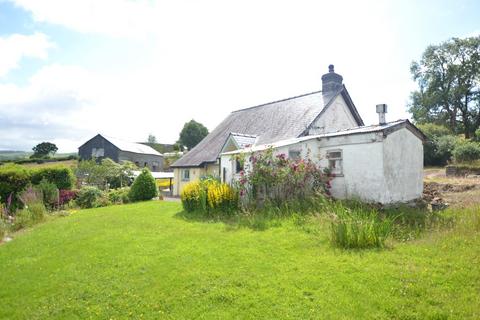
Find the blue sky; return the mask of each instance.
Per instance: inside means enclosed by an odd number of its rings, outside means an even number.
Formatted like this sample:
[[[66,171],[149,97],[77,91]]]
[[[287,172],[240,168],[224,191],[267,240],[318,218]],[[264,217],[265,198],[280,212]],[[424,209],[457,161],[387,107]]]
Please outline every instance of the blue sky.
[[[366,123],[376,122],[375,103],[389,104],[388,120],[410,117],[406,111],[409,94],[415,87],[409,72],[410,61],[418,59],[429,44],[436,44],[453,37],[480,35],[480,1],[313,1],[200,1],[56,0],[0,0],[0,149],[30,150],[37,142],[51,141],[57,144],[62,152],[75,151],[80,144],[98,132],[132,141],[142,141],[152,132],[160,142],[175,142],[184,123],[192,118],[203,123],[211,130],[232,110],[263,103],[321,89],[321,75],[327,71],[328,64],[335,64],[335,70],[344,77],[344,82]]]

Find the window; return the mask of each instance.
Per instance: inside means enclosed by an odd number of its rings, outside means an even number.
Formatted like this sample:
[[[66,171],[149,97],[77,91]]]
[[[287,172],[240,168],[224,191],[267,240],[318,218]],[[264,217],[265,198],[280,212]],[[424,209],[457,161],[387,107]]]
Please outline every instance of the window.
[[[243,167],[240,161],[237,159],[235,162],[235,172],[236,174],[240,173],[243,169]]]
[[[183,170],[182,171],[182,181],[189,181],[190,179],[190,173],[189,169],[185,169]]]
[[[104,157],[104,148],[92,148],[92,151],[91,156],[97,158]]]
[[[290,149],[289,152],[288,158],[292,160],[299,160],[301,157],[301,151],[296,149]]]
[[[330,173],[338,176],[343,174],[342,161],[342,151],[340,150],[330,150],[332,151],[327,151],[328,167],[330,171]]]

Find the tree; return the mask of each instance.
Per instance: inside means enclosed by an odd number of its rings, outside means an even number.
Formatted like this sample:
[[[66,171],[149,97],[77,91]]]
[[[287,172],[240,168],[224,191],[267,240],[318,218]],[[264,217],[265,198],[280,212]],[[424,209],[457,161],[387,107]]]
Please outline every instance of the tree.
[[[58,151],[58,149],[56,145],[52,143],[48,142],[42,142],[31,149],[35,152],[34,153],[31,158],[36,158],[52,156]]]
[[[462,133],[469,139],[480,126],[480,36],[463,39],[453,38],[439,45],[429,46],[424,52],[420,61],[412,63],[411,68],[413,79],[417,82],[419,89],[411,93],[411,99],[409,109],[416,123],[434,123],[447,126],[453,133]]]
[[[180,137],[177,143],[188,148],[189,151],[194,147],[204,138],[208,135],[208,130],[203,124],[199,123],[192,119],[192,120],[186,123],[185,124],[180,134]]]
[[[157,143],[157,139],[156,138],[153,134],[149,134],[147,142],[152,144]]]

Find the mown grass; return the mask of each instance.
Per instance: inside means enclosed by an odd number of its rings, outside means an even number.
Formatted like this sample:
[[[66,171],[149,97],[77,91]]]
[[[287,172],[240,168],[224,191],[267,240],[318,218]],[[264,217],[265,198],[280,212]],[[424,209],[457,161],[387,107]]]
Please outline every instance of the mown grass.
[[[26,230],[12,241],[0,246],[0,318],[8,319],[230,319],[480,319],[480,230],[479,207],[446,213],[455,217],[455,226],[426,231],[415,240],[404,242],[392,241],[387,249],[357,250],[342,250],[332,247],[329,240],[329,219],[323,215],[253,218],[242,220],[200,219],[181,213],[180,203],[151,201],[137,204],[82,210],[67,217],[54,219]]]

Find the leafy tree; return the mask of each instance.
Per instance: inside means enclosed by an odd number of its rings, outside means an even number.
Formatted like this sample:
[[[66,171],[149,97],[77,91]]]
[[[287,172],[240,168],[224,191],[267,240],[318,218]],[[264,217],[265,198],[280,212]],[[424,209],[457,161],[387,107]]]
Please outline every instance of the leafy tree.
[[[179,140],[177,143],[188,148],[190,151],[194,147],[204,138],[208,135],[208,130],[205,126],[198,122],[192,119],[192,120],[186,123],[181,131]]]
[[[77,167],[76,172],[77,177],[89,185],[95,186],[103,190],[110,188],[117,188],[130,185],[133,180],[133,171],[137,167],[131,162],[125,161],[119,164],[108,158],[104,158],[99,164],[93,159],[80,161]]]
[[[418,125],[419,129],[427,136],[428,140],[424,145],[424,165],[444,165],[451,159],[453,150],[459,139],[454,135],[452,133],[447,127],[430,123]]]
[[[153,134],[149,134],[147,142],[150,143],[157,143],[157,139],[156,138]]]
[[[129,195],[130,201],[135,201],[150,200],[158,195],[158,192],[155,180],[150,172],[147,168],[144,168],[138,177],[134,181],[130,189]]]
[[[38,158],[52,156],[58,151],[58,149],[56,145],[52,143],[48,142],[42,142],[31,149],[35,152],[34,153],[31,158]]]
[[[439,45],[431,45],[425,51],[420,61],[411,63],[411,73],[419,88],[411,94],[409,110],[415,122],[420,123],[426,123],[430,122],[447,126],[455,133],[462,133],[469,139],[480,126],[480,36],[463,39],[453,38]]]

